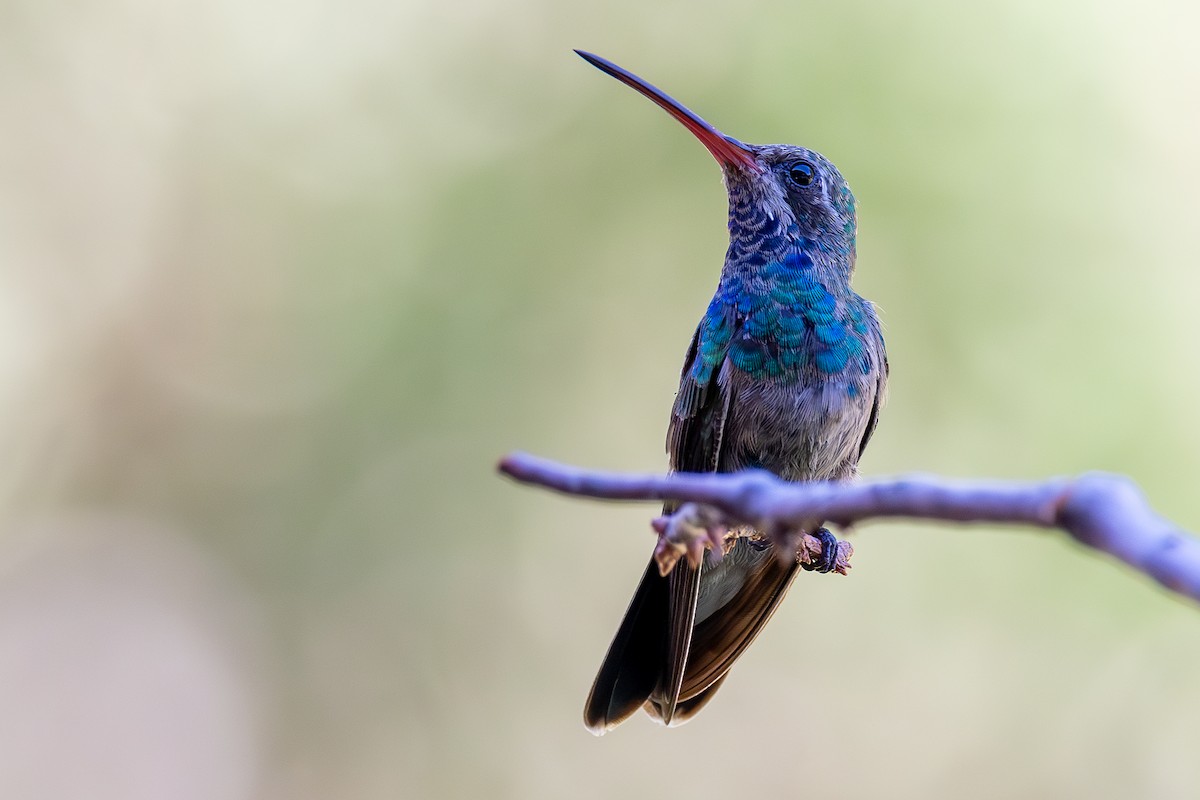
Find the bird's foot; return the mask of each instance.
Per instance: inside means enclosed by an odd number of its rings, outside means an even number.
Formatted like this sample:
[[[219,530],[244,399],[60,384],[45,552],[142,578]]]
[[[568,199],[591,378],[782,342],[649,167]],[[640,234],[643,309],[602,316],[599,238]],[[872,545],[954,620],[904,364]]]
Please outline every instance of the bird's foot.
[[[693,503],[684,503],[672,514],[656,518],[651,524],[659,537],[653,556],[659,568],[660,575],[665,576],[670,573],[681,558],[685,557],[694,569],[701,565],[705,550],[712,549],[714,559],[719,560],[727,550],[729,529],[723,522],[721,514],[711,507]]]
[[[822,527],[810,534],[805,533],[797,550],[798,561],[803,569],[823,573],[836,572],[843,575],[847,574],[851,566],[849,560],[853,553],[853,546],[847,541],[840,541],[827,529]]]

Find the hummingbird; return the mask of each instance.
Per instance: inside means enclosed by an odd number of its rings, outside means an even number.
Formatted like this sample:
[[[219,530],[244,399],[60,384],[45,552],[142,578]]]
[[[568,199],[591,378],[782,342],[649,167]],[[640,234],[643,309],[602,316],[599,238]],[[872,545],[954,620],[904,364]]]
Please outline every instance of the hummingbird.
[[[584,60],[650,99],[691,132],[720,164],[728,197],[729,244],[715,293],[687,348],[667,433],[670,470],[694,473],[765,469],[788,481],[844,481],[856,476],[858,461],[874,431],[885,396],[889,368],[877,310],[850,288],[856,259],[856,203],[847,182],[831,161],[809,148],[783,144],[750,145],[726,135],[658,88],[602,57],[576,50]],[[686,722],[711,700],[732,666],[767,623],[803,566],[799,555],[761,534],[738,536],[722,558],[708,551],[697,568],[682,559],[665,578],[651,558],[603,661],[585,704],[584,725],[599,736],[642,709],[668,727]],[[817,521],[808,533],[833,538]]]

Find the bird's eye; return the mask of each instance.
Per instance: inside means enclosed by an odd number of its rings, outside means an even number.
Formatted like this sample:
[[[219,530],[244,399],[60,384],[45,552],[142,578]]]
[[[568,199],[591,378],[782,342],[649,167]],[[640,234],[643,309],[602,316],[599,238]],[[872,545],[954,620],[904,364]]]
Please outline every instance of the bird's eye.
[[[803,161],[798,161],[791,165],[789,172],[790,179],[795,183],[801,186],[808,186],[814,181],[815,175],[815,169],[810,163]]]

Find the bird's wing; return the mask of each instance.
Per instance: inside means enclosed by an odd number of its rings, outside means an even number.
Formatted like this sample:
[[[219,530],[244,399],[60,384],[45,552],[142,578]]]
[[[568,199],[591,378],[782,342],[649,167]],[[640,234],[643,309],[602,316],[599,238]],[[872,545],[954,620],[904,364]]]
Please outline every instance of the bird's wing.
[[[652,558],[643,575],[629,607],[603,661],[585,704],[584,719],[588,729],[600,734],[616,726],[645,703],[651,713],[669,722],[682,685],[699,589],[699,572],[681,561],[666,579],[659,574],[656,562]],[[722,433],[730,399],[724,378],[718,379],[720,365],[694,370],[698,358],[726,356],[720,345],[700,351],[706,327],[702,321],[688,351],[668,433],[668,450],[674,471],[713,471],[718,467]],[[669,503],[664,510],[669,513],[675,508]],[[670,697],[669,703],[663,703],[662,696]],[[660,705],[671,707],[661,712]]]
[[[733,397],[728,378],[727,345],[713,353],[700,354],[703,323],[694,336],[685,360],[667,434],[667,450],[672,470],[680,472],[712,472],[718,470],[726,416]],[[697,359],[702,357],[717,362],[700,369],[696,368]]]
[[[725,425],[733,397],[726,354],[733,321],[727,319],[715,346],[703,340],[705,323],[698,328],[686,357],[667,435],[667,447],[672,470],[680,472],[712,472],[720,470]],[[665,683],[659,686],[656,711],[667,725],[672,721],[684,682],[699,593],[701,568],[692,567],[685,560],[678,563],[669,576],[668,637]],[[664,508],[665,514],[675,510],[675,505],[668,503]]]
[[[666,646],[666,626],[669,603],[667,580],[660,576],[656,562],[652,559],[648,565],[603,661],[585,703],[584,720],[588,729],[597,734],[603,734],[636,712],[654,692],[659,683]]]
[[[871,408],[859,447],[858,454],[860,459],[877,426],[880,411],[886,400],[887,386],[890,368],[879,322],[872,307],[870,315],[872,337],[871,341],[875,357],[879,361],[878,376]]]

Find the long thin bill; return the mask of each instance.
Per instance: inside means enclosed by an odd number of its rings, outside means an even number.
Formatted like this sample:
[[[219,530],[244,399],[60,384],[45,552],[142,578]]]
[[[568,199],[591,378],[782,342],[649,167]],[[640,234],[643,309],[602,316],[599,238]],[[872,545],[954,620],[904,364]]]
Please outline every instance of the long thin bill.
[[[749,147],[725,135],[682,104],[646,81],[603,58],[581,50],[574,50],[577,54],[594,66],[642,94],[651,100],[691,131],[722,165],[737,166],[757,172],[762,171]]]

